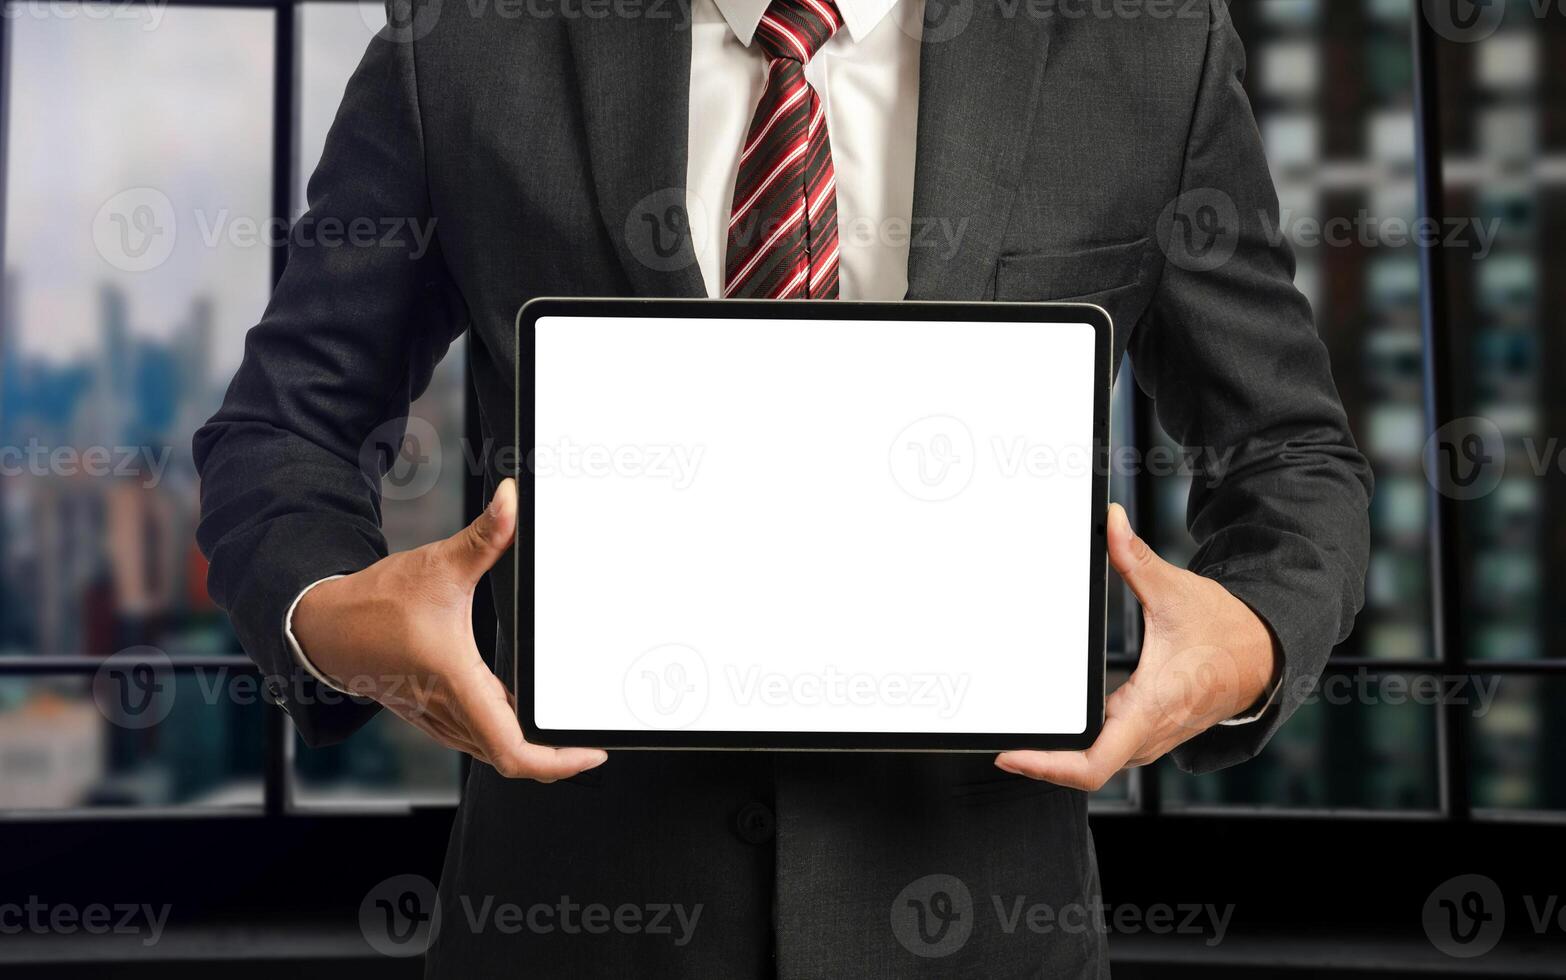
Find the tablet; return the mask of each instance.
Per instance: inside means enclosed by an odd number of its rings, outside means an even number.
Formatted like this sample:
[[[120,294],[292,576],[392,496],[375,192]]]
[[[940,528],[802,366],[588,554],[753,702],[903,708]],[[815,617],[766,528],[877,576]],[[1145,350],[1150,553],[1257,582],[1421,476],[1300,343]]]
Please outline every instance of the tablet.
[[[517,438],[521,508],[516,549],[515,644],[518,716],[532,743],[616,748],[939,751],[1084,748],[1096,737],[1103,719],[1108,434],[1112,328],[1107,312],[1091,305],[537,299],[518,313]]]

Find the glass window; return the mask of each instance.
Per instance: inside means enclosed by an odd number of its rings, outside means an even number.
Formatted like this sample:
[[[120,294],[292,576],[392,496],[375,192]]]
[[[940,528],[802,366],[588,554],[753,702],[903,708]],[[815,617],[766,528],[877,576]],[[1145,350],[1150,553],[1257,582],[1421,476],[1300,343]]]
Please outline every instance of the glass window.
[[[426,393],[411,406],[409,429],[402,465],[436,466],[439,472],[433,476],[421,470],[418,479],[404,484],[421,492],[413,494],[386,488],[383,512],[383,529],[393,550],[413,548],[453,534],[462,527],[464,479],[470,460],[479,456],[464,445],[465,358],[466,340],[456,342],[438,367]],[[300,69],[299,152],[295,206],[296,214],[306,208],[305,187],[316,166],[348,80],[377,30],[385,25],[385,8],[379,3],[317,2],[302,4],[298,12],[300,26]],[[434,439],[434,447],[419,444]]]
[[[1443,129],[1445,215],[1463,234],[1439,254],[1447,279],[1446,319],[1455,374],[1449,386],[1455,418],[1436,440],[1437,464],[1460,484],[1443,484],[1460,545],[1456,561],[1469,586],[1457,597],[1461,655],[1477,661],[1566,658],[1562,571],[1566,566],[1566,479],[1560,434],[1566,431],[1566,392],[1544,368],[1566,358],[1566,295],[1563,291],[1561,243],[1566,237],[1566,131],[1544,72],[1566,59],[1566,39],[1533,16],[1527,5],[1512,4],[1494,33],[1472,44],[1442,43],[1439,62],[1447,123]],[[1525,787],[1519,781],[1552,774],[1548,768],[1509,764],[1504,746],[1522,743],[1501,733],[1526,717],[1537,735],[1546,723],[1542,714],[1530,714],[1531,698],[1521,693],[1485,725],[1475,761],[1485,766],[1474,794],[1475,804],[1524,805],[1558,790],[1545,785]],[[1525,688],[1525,679],[1508,677],[1505,688]]]
[[[132,807],[258,808],[262,803],[263,739],[262,709],[271,710],[259,699],[258,674],[225,669],[172,671],[170,658],[152,654],[152,666],[143,669],[127,662],[130,652],[108,660],[97,675],[0,677],[0,811]]]
[[[1438,680],[1435,676],[1354,671],[1330,673],[1256,760],[1244,765],[1201,776],[1190,776],[1164,765],[1162,787],[1164,805],[1171,810],[1194,806],[1243,805],[1285,809],[1434,810],[1439,802],[1436,747]]]
[[[1251,96],[1279,192],[1283,227],[1297,253],[1296,284],[1311,302],[1356,439],[1375,470],[1378,486],[1371,513],[1372,547],[1365,609],[1339,655],[1402,661],[1432,656],[1428,551],[1428,487],[1421,469],[1421,451],[1427,437],[1423,400],[1419,263],[1406,231],[1416,214],[1412,57],[1407,2],[1316,4],[1278,0],[1257,6],[1231,5],[1231,14],[1252,55]],[[1249,805],[1291,808],[1430,809],[1439,800],[1434,707],[1334,702],[1329,689],[1342,680],[1330,677],[1256,761],[1224,772],[1193,778],[1161,765],[1161,791],[1166,806]],[[1189,479],[1162,479],[1158,486],[1157,546],[1170,561],[1187,562],[1196,547],[1184,529]],[[1370,674],[1373,685],[1397,680]]]
[[[271,258],[262,233],[272,198],[270,125],[273,78],[273,15],[267,11],[126,5],[88,16],[77,3],[8,5],[10,94],[6,188],[4,324],[0,332],[0,444],[22,454],[0,474],[0,653],[103,656],[135,644],[154,644],[172,655],[237,651],[231,632],[205,592],[205,564],[193,541],[198,505],[190,437],[215,409],[241,357],[243,335],[266,304]]]
[[[323,150],[328,130],[337,113],[348,79],[361,60],[370,41],[385,24],[385,8],[383,3],[353,0],[337,0],[333,2],[311,2],[300,4],[296,13],[299,43],[299,88],[298,157],[293,194],[296,214],[305,208],[307,182]]]
[[[466,340],[455,343],[436,370],[428,390],[412,406],[403,450],[384,495],[382,525],[392,550],[413,548],[449,536],[462,527],[464,481],[469,459],[479,457],[464,444]],[[294,757],[293,801],[303,806],[396,803],[453,803],[457,796],[461,758],[386,711],[341,745],[314,751],[299,742]],[[319,159],[348,80],[376,31],[385,25],[384,7],[379,3],[321,2],[302,4],[298,10],[300,47],[299,159],[295,192],[295,213],[305,210],[305,186]],[[420,467],[416,480],[411,478],[414,466]]]
[[[1491,676],[1480,681],[1489,687],[1489,702],[1476,711],[1472,731],[1473,803],[1476,808],[1504,811],[1566,810],[1566,724],[1559,706],[1566,703],[1566,678],[1558,676]]]
[[[460,755],[436,743],[419,730],[386,711],[381,711],[363,728],[342,743],[326,748],[313,750],[299,743],[295,752],[292,802],[301,807],[344,807],[454,804],[458,798]]]
[[[221,664],[240,649],[204,590],[205,565],[192,540],[198,507],[190,435],[215,409],[271,288],[274,185],[284,185],[296,217],[347,80],[385,16],[380,2],[294,2],[299,46],[277,58],[274,8],[8,3],[3,302],[0,318],[0,488],[0,810],[259,807],[267,752],[288,753],[291,800],[304,808],[451,803],[457,794],[458,757],[386,713],[339,747],[313,751],[281,739],[268,744],[253,671]],[[1433,440],[1425,411],[1421,267],[1403,229],[1417,215],[1410,0],[1262,0],[1230,7],[1251,56],[1249,87],[1298,261],[1296,283],[1313,305],[1353,429],[1377,474],[1366,610],[1340,655],[1401,662],[1431,657],[1430,484],[1451,492],[1431,463],[1482,481],[1480,491],[1441,499],[1456,524],[1456,653],[1491,673],[1445,681],[1443,692],[1468,699],[1453,715],[1436,710],[1435,678],[1389,662],[1372,671],[1341,662],[1256,762],[1203,777],[1185,777],[1169,765],[1118,776],[1093,799],[1096,810],[1265,806],[1290,810],[1430,811],[1440,805],[1438,735],[1444,719],[1469,748],[1468,789],[1481,816],[1566,812],[1560,711],[1566,679],[1526,662],[1564,657],[1566,552],[1566,397],[1543,367],[1566,360],[1566,254],[1566,123],[1545,72],[1566,61],[1566,36],[1545,29],[1525,3],[1509,3],[1500,30],[1471,44],[1437,41],[1445,224],[1438,254],[1448,291],[1437,321],[1453,344],[1436,392],[1456,402],[1461,428]],[[383,521],[392,548],[412,548],[457,531],[473,450],[464,444],[465,344],[458,342],[413,408],[401,465],[438,468],[416,495],[387,491]],[[1189,475],[1116,470],[1110,488],[1169,560],[1186,563],[1195,549],[1183,527]],[[275,78],[298,80],[294,173],[272,174]],[[1162,430],[1142,431],[1129,371],[1115,392],[1114,444],[1172,449]],[[1137,608],[1111,576],[1108,640],[1111,654],[1136,654]],[[32,660],[39,655],[89,658],[82,673]]]
[[[1310,4],[1279,1],[1254,8],[1234,4],[1230,11],[1265,81],[1250,93],[1278,184],[1283,226],[1299,261],[1296,284],[1312,303],[1354,434],[1377,474],[1378,488],[1372,511],[1372,558],[1365,609],[1340,655],[1401,659],[1431,656],[1427,486],[1420,465],[1426,437],[1419,310],[1420,278],[1417,250],[1408,240],[1409,223],[1416,215],[1412,79],[1407,3]],[[1158,487],[1158,544],[1170,561],[1187,561],[1195,549],[1184,528],[1187,479],[1164,479]],[[1321,60],[1381,66],[1382,78],[1372,87],[1358,72],[1322,69]]]

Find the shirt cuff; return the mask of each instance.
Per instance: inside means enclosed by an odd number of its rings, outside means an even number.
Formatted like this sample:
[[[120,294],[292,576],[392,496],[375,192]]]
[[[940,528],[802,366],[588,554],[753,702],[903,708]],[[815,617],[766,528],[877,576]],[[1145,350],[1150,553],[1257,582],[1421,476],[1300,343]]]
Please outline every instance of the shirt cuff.
[[[1260,719],[1273,705],[1282,686],[1282,671],[1279,676],[1272,684],[1265,699],[1253,710],[1241,715],[1219,722],[1220,726],[1240,726],[1250,724]]]
[[[322,583],[345,577],[339,574],[325,577],[310,584],[296,596],[286,610],[283,627],[283,632],[286,644],[296,663],[318,682],[331,690],[346,694],[353,693],[340,687],[318,670],[306,655],[294,634],[292,627],[294,612],[302,598],[311,590]]]

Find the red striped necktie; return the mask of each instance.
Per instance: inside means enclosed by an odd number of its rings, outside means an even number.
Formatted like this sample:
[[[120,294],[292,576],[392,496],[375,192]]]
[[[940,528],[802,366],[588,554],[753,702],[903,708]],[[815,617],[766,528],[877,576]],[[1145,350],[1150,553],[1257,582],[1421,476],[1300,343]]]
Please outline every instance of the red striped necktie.
[[[767,82],[742,149],[728,229],[724,296],[729,297],[809,299],[838,297],[838,232],[834,174],[823,104],[805,79],[804,66],[844,23],[832,0],[772,0],[758,27],[754,38],[769,58]]]

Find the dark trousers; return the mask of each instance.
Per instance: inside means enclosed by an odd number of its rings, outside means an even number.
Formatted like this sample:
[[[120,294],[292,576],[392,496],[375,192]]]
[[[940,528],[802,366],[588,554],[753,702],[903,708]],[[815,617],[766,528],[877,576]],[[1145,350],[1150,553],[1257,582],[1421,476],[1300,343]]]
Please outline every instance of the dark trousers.
[[[428,959],[428,977],[509,977],[702,978],[1103,977],[1108,971],[1103,931],[1095,924],[1099,887],[1082,794],[1013,777],[992,767],[990,755],[917,755],[615,752],[604,766],[554,786],[503,780],[487,767],[475,766],[455,823],[440,891],[440,923]]]

